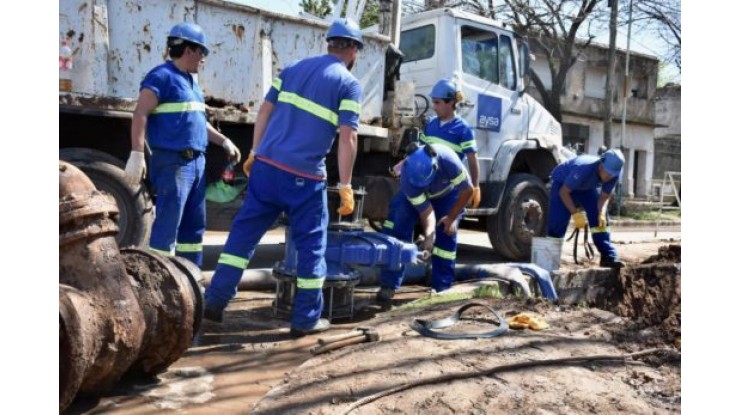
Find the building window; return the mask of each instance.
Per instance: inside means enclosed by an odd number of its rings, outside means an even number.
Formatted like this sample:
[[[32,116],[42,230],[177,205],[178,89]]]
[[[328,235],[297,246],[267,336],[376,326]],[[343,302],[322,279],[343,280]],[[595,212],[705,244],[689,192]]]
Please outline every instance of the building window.
[[[605,68],[586,68],[585,88],[584,95],[587,97],[599,99],[604,99],[605,97],[606,82],[607,72]]]
[[[431,58],[434,54],[435,48],[435,29],[434,25],[428,25],[401,32],[400,48],[404,55],[403,61],[406,63],[418,60]]]

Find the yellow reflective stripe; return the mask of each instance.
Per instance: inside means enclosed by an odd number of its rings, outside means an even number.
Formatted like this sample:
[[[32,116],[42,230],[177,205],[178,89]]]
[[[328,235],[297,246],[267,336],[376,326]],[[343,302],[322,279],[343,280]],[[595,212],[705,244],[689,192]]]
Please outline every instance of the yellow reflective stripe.
[[[283,91],[278,94],[278,101],[288,103],[293,105],[300,109],[301,109],[329,122],[334,126],[338,126],[338,115],[329,109],[313,102],[294,93]]]
[[[218,263],[231,266],[236,268],[245,269],[247,268],[249,261],[248,259],[224,253],[222,253],[219,257]]]
[[[432,254],[448,260],[455,260],[456,256],[456,253],[452,251],[447,251],[437,247],[434,247],[432,253]]]
[[[441,144],[446,146],[459,153],[462,152],[462,147],[436,136],[425,136],[424,142],[431,144]]]
[[[273,79],[272,83],[272,87],[273,87],[278,91],[280,91],[282,86],[282,80],[278,77],[277,77]]]
[[[433,194],[428,194],[429,198],[432,199],[433,199],[445,193],[454,186],[451,184],[450,184],[440,191]]]
[[[176,246],[176,251],[183,252],[202,252],[203,248],[201,243],[178,243]]]
[[[297,287],[303,289],[322,289],[324,282],[324,278],[303,278],[297,277]]]
[[[472,141],[468,141],[461,143],[460,147],[461,147],[462,150],[470,148],[474,146],[475,142],[474,140],[470,140]]]
[[[360,110],[361,108],[359,103],[355,101],[349,100],[342,100],[339,107],[339,111],[349,111],[354,112],[358,114],[360,114]]]
[[[427,199],[426,195],[424,194],[422,194],[416,197],[410,198],[408,198],[408,199],[412,205],[417,206],[418,206],[424,203]]]
[[[465,171],[462,171],[458,176],[451,180],[451,184],[454,186],[464,181],[467,176],[466,175]]]
[[[393,229],[394,227],[394,223],[392,221],[386,220],[385,222],[384,220],[383,227],[390,229]]]
[[[149,249],[149,250],[153,252],[158,253],[165,256],[173,256],[173,253],[170,251],[168,251],[156,249],[150,246]]]
[[[190,102],[168,103],[164,103],[157,106],[152,112],[152,114],[169,113],[173,113],[195,111],[200,111],[205,112],[206,107],[205,103],[199,102],[194,102]]]
[[[608,226],[604,226],[606,227],[592,227],[591,230],[592,236],[593,234],[604,233],[609,232]]]

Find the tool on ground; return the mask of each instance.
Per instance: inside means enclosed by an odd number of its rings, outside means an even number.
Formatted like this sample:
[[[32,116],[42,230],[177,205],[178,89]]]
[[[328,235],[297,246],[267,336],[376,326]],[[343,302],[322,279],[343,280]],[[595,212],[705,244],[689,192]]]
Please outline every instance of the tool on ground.
[[[368,342],[376,342],[380,340],[380,336],[376,330],[371,328],[361,328],[345,334],[318,339],[318,345],[311,349],[311,353],[315,355],[325,353],[329,351],[334,350],[351,345]]]
[[[594,257],[594,250],[591,244],[590,244],[588,235],[589,233],[589,227],[587,226],[583,228],[584,234],[583,242],[586,259],[590,262]],[[573,256],[575,264],[579,265],[584,262],[579,263],[577,255],[578,245],[578,237],[580,229],[576,227],[570,237],[566,241],[574,240],[573,249]]]
[[[492,308],[484,304],[476,303],[469,303],[459,308],[453,316],[438,320],[427,320],[415,319],[410,323],[410,327],[424,336],[440,339],[454,340],[461,339],[471,339],[488,338],[498,336],[504,333],[508,330],[508,322],[497,312]],[[480,333],[466,333],[462,332],[446,333],[434,331],[436,329],[448,328],[458,323],[463,312],[472,307],[484,307],[497,317],[498,323],[498,327],[492,331]]]

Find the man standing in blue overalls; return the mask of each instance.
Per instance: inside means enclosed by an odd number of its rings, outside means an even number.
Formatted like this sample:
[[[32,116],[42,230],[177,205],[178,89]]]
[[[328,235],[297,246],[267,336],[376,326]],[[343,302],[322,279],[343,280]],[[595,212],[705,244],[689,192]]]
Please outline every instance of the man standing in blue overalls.
[[[438,292],[449,289],[454,281],[454,272],[457,244],[457,227],[465,208],[473,193],[473,187],[467,172],[458,155],[447,146],[440,144],[428,144],[415,149],[403,162],[400,175],[400,190],[391,200],[389,207],[389,216],[383,226],[383,232],[400,240],[411,242],[415,223],[420,219],[424,238],[423,249],[430,252],[432,256],[432,288]],[[381,289],[375,298],[380,302],[389,302],[393,297],[394,293],[402,284],[404,268],[398,271],[383,270],[381,274]]]
[[[433,109],[437,116],[432,118],[426,123],[421,140],[428,144],[443,144],[456,152],[463,162],[467,159],[470,178],[473,185],[473,195],[471,199],[470,208],[477,209],[480,203],[479,170],[477,154],[477,146],[474,131],[463,118],[456,115],[455,106],[463,100],[463,95],[454,82],[445,78],[436,83],[429,95],[432,99]]]
[[[288,66],[274,80],[258,113],[254,133],[253,149],[244,165],[244,171],[249,177],[249,184],[244,203],[234,222],[211,283],[206,292],[205,318],[221,322],[223,310],[236,293],[238,283],[254,252],[257,244],[282,211],[286,213],[298,256],[297,285],[291,322],[291,335],[298,337],[328,329],[329,321],[320,317],[324,307],[322,291],[326,270],[325,256],[328,222],[325,157],[331,148],[339,127],[338,160],[340,205],[338,213],[348,216],[355,209],[351,181],[356,151],[362,89],[357,79],[350,73],[363,42],[359,25],[350,19],[341,19],[332,23],[327,34],[328,54],[305,59]]]
[[[151,70],[141,83],[138,101],[133,115],[131,133],[132,150],[125,169],[127,181],[134,186],[138,186],[146,171],[144,151],[146,138],[152,151],[149,175],[156,194],[156,215],[152,227],[149,245],[150,250],[166,255],[176,254],[202,267],[202,240],[205,229],[206,210],[205,189],[205,152],[208,141],[223,147],[230,161],[237,162],[241,159],[240,151],[229,139],[215,129],[206,119],[205,103],[202,91],[192,75],[198,72],[199,66],[209,52],[203,30],[198,25],[185,22],[172,27],[167,40],[168,54],[171,59]]]
[[[618,260],[617,252],[611,241],[606,217],[609,198],[616,184],[619,180],[624,163],[624,157],[620,149],[611,149],[599,156],[584,154],[566,161],[555,167],[551,175],[552,185],[551,191],[547,235],[553,238],[564,238],[571,216],[577,229],[584,229],[588,223],[592,230],[592,239],[600,253],[600,265],[615,268],[622,268],[624,263]]]

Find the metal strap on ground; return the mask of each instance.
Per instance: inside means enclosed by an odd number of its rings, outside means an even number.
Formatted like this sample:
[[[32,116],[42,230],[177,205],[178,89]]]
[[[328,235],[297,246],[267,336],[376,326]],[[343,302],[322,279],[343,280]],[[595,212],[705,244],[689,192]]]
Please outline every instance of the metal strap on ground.
[[[496,337],[508,331],[508,322],[497,312],[492,308],[484,304],[476,303],[469,303],[459,308],[453,316],[438,320],[427,320],[415,319],[410,323],[410,327],[424,336],[439,339],[451,340],[464,339],[475,339]],[[499,326],[494,330],[488,332],[478,333],[466,333],[462,332],[452,333],[444,333],[433,331],[436,329],[441,329],[450,327],[458,323],[463,312],[472,307],[483,307],[487,309],[496,316]]]

